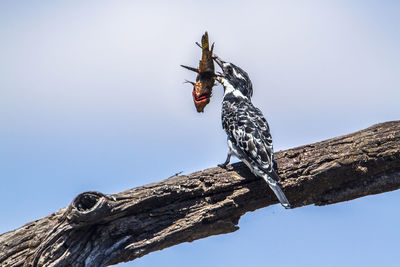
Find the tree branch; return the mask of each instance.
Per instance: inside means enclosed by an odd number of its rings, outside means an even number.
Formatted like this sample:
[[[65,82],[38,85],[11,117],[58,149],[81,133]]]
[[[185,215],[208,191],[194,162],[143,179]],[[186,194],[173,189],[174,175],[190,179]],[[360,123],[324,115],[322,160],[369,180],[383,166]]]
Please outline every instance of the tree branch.
[[[184,242],[188,242],[209,236],[237,231],[239,219],[244,213],[277,203],[277,200],[264,181],[252,175],[243,163],[236,163],[226,169],[213,168],[182,176],[177,176],[155,183],[131,189],[117,194],[107,195],[97,192],[86,192],[77,196],[70,205],[46,217],[27,224],[20,228],[0,235],[0,266],[106,266],[125,261],[130,261],[149,253]],[[281,184],[293,208],[311,204],[324,205],[349,200],[363,196],[400,189],[400,120],[375,125],[359,132],[275,153],[279,174],[282,179]]]

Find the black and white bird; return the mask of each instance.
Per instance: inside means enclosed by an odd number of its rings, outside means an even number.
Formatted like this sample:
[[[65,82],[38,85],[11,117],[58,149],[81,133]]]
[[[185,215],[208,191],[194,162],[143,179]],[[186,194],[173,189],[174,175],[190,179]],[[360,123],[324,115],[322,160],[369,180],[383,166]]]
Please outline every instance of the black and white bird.
[[[261,111],[252,104],[251,99],[253,92],[252,84],[247,73],[243,70],[235,65],[224,61],[214,55],[214,59],[223,71],[217,74],[217,80],[224,86],[224,94],[222,104],[222,125],[227,135],[227,140],[229,149],[226,161],[219,166],[225,168],[229,162],[232,154],[244,162],[255,175],[264,179],[285,208],[290,208],[290,204],[282,190],[278,184],[279,178],[274,168],[273,150],[272,139],[270,132],[269,126]]]

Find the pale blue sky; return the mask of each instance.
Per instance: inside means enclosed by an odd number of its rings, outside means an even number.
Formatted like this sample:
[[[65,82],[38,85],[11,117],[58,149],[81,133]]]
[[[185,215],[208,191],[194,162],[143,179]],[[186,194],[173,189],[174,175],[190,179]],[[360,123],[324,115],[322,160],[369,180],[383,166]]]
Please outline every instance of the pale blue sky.
[[[78,193],[89,190],[113,193],[163,179],[181,171],[187,173],[215,166],[225,160],[227,150],[224,133],[220,125],[221,86],[215,88],[213,97],[204,114],[197,114],[192,102],[190,85],[183,84],[184,79],[194,79],[193,74],[179,67],[180,64],[196,65],[201,52],[194,44],[206,29],[216,44],[215,52],[222,58],[239,65],[249,73],[255,89],[253,101],[269,119],[276,151],[360,130],[373,124],[400,118],[400,3],[396,1],[316,1],[204,1],[200,2],[150,1],[140,4],[134,1],[0,1],[0,8],[0,191],[0,234],[49,214],[67,205]],[[324,266],[397,266],[400,235],[399,192],[392,192],[325,207],[306,207],[287,211],[276,205],[253,212],[241,218],[239,231],[172,247],[120,266],[188,266],[190,260],[192,266]]]

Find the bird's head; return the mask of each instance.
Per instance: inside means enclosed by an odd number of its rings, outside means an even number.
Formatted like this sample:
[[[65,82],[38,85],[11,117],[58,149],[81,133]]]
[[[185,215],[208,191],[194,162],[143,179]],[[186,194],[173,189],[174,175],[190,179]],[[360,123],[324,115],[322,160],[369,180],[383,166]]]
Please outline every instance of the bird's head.
[[[217,74],[217,80],[224,86],[225,94],[228,92],[232,92],[236,96],[240,96],[240,94],[249,99],[251,99],[253,93],[252,84],[250,79],[247,73],[239,67],[231,63],[226,62],[222,60],[219,57],[215,56],[213,58],[215,62],[219,65],[222,70],[222,74],[221,72]]]

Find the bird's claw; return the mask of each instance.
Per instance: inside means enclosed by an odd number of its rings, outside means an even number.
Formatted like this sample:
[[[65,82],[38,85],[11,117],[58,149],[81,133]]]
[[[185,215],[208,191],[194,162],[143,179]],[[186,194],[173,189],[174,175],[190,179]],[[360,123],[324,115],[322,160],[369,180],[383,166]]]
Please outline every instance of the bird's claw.
[[[224,169],[227,169],[227,165],[229,165],[224,163],[222,164],[218,164],[217,166]]]

